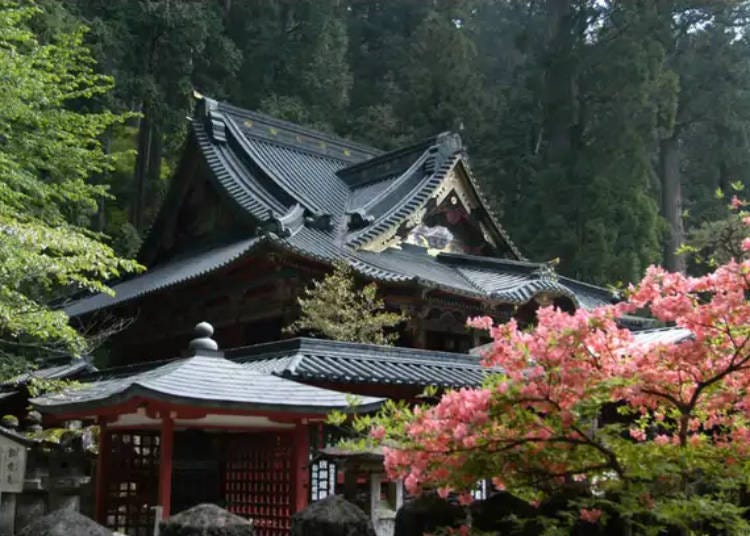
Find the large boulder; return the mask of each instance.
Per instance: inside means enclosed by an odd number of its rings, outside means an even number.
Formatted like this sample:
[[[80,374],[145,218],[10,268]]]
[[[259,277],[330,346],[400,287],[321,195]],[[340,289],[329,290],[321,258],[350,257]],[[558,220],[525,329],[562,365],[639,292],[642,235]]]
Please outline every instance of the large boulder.
[[[203,503],[174,515],[160,523],[160,536],[253,536],[253,530],[251,522],[213,504]]]
[[[81,514],[74,510],[66,509],[60,509],[52,512],[32,522],[19,532],[17,536],[112,536],[112,532],[89,518]]]
[[[302,510],[294,514],[291,521],[291,536],[376,536],[369,516],[357,506],[347,501],[342,496],[334,495],[312,503]]]
[[[432,532],[441,527],[457,527],[465,522],[465,512],[459,505],[440,498],[436,493],[426,493],[416,498],[408,501],[396,513],[394,536],[421,536],[426,532]]]

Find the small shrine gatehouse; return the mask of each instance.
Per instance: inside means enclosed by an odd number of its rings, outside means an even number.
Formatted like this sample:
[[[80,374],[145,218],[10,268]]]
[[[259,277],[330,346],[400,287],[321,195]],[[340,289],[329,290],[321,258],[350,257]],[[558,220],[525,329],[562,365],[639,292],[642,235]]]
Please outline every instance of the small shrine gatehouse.
[[[100,425],[96,491],[96,519],[108,527],[133,536],[152,536],[154,523],[154,505],[160,506],[162,518],[201,502],[214,502],[241,516],[253,519],[255,535],[264,536],[289,535],[291,515],[308,504],[310,435],[332,410],[351,410],[351,395],[255,371],[225,358],[212,338],[213,328],[205,322],[196,326],[196,338],[191,341],[189,357],[158,363],[146,368],[131,367],[129,373],[77,386],[31,400],[51,421],[79,420],[95,421]],[[360,396],[355,410],[365,412],[376,410],[384,399]]]

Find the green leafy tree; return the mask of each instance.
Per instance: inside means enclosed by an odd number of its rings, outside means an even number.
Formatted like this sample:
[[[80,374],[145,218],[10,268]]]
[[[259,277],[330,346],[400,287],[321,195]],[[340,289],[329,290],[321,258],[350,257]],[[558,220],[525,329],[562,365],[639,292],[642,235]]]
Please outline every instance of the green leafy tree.
[[[306,289],[304,297],[298,298],[301,311],[300,318],[286,329],[290,333],[311,332],[332,340],[378,344],[391,344],[399,335],[391,329],[405,320],[405,315],[387,311],[383,301],[377,295],[377,284],[371,283],[358,290],[351,268],[344,264],[337,264],[332,272],[321,280],[313,282],[312,287]]]
[[[684,234],[677,233],[672,243],[678,245],[687,238],[690,243],[694,237],[694,232],[724,218],[725,202],[713,195],[716,188],[729,193],[734,182],[750,183],[750,156],[747,133],[750,126],[750,102],[747,98],[747,90],[750,85],[750,42],[747,38],[747,28],[750,6],[747,2],[725,0],[720,2],[710,2],[679,19],[683,24],[673,24],[674,42],[670,66],[679,77],[680,93],[672,137],[677,142],[668,148],[673,151],[674,165],[670,168],[662,167],[662,171],[672,171],[671,175],[661,174],[663,192],[669,192],[666,181],[671,180],[682,188],[678,191],[680,205],[671,222],[672,229],[684,228]],[[660,151],[662,161],[671,154]],[[682,267],[674,264],[673,269]]]
[[[116,237],[117,251],[132,252],[155,213],[167,184],[172,159],[184,138],[184,116],[189,114],[191,89],[244,106],[391,149],[447,129],[461,130],[472,156],[472,167],[512,236],[528,256],[539,261],[560,256],[562,273],[600,283],[638,279],[647,263],[661,260],[673,270],[684,268],[674,251],[695,228],[720,218],[722,207],[711,193],[737,180],[746,182],[750,166],[748,137],[750,70],[749,3],[741,0],[640,2],[560,1],[408,0],[397,2],[363,2],[263,0],[248,2],[181,0],[134,0],[130,2],[93,2],[86,0],[37,0],[47,13],[37,33],[44,40],[79,19],[92,29],[87,39],[103,71],[119,80],[112,97],[98,100],[113,109],[141,110],[140,121],[105,134],[105,149],[137,148],[137,156],[96,179],[110,185],[119,200],[103,203],[95,227]]]
[[[345,3],[329,0],[302,0],[293,2],[274,0],[265,0],[256,2],[236,2],[231,6],[227,23],[228,34],[242,52],[243,63],[231,89],[235,103],[258,109],[281,118],[330,131],[337,130],[346,120],[353,77],[347,59],[349,44],[345,22]]]
[[[732,198],[731,203],[721,217],[703,222],[700,226],[692,228],[687,235],[685,242],[677,252],[687,259],[690,272],[702,273],[719,265],[727,263],[733,260],[747,260],[747,252],[743,247],[743,242],[747,235],[747,227],[742,209],[747,204],[739,200],[735,194]],[[730,185],[733,191],[739,192],[744,189],[743,184],[738,181]],[[726,196],[722,190],[717,189],[715,196],[717,200],[723,200]]]
[[[191,113],[193,87],[216,98],[226,98],[226,81],[233,76],[240,63],[240,53],[224,32],[224,18],[227,14],[219,3],[199,0],[138,0],[123,2],[93,2],[86,0],[69,0],[64,6],[91,29],[88,39],[103,72],[116,78],[117,84],[111,95],[111,105],[119,109],[140,111],[132,142],[137,151],[132,167],[124,173],[113,174],[108,177],[119,191],[120,205],[127,205],[131,222],[140,234],[146,230],[155,216],[164,192],[170,164],[181,147],[187,129],[185,117]],[[108,136],[110,143],[117,144],[117,131]]]
[[[471,491],[479,480],[490,480],[497,491],[507,490],[536,508],[519,507],[498,512],[497,521],[526,523],[523,533],[562,536],[575,534],[650,535],[742,535],[750,533],[747,510],[750,422],[747,386],[750,382],[750,259],[726,262],[704,276],[692,277],[651,266],[638,286],[631,286],[626,300],[589,311],[582,308],[571,314],[549,306],[538,310],[538,325],[524,330],[513,320],[498,326],[489,317],[469,319],[469,326],[490,330],[495,340],[481,358],[488,374],[481,386],[445,392],[436,404],[415,406],[402,402],[388,402],[378,416],[356,416],[354,431],[369,430],[370,438],[352,444],[387,447],[383,463],[390,479],[400,478],[412,495],[435,488],[443,498],[455,491],[461,504],[468,505],[474,500]],[[648,309],[659,322],[674,323],[684,331],[681,340],[643,340],[619,325],[622,316]],[[746,228],[741,250],[750,251]],[[343,423],[344,413],[336,413],[330,422]],[[739,209],[739,215],[749,224],[748,212]]]
[[[660,259],[660,221],[652,179],[651,156],[657,147],[654,137],[662,108],[663,88],[668,82],[662,66],[665,51],[647,33],[657,15],[641,5],[640,10],[628,3],[614,3],[606,9],[598,3],[557,2],[548,4],[544,17],[549,31],[543,48],[536,55],[542,74],[536,99],[541,106],[530,176],[530,195],[522,203],[525,214],[536,214],[537,218],[521,220],[520,240],[533,257],[556,256],[562,258],[561,271],[577,277],[599,283],[636,280],[648,264]]]
[[[109,112],[86,113],[79,111],[82,104],[112,89],[112,79],[95,73],[93,59],[83,43],[84,30],[55,36],[48,44],[40,44],[28,25],[39,10],[2,3],[0,7],[0,357],[3,365],[0,374],[24,365],[24,358],[40,352],[65,352],[80,354],[86,350],[86,341],[69,323],[64,312],[52,308],[52,304],[75,290],[111,292],[103,282],[140,267],[135,262],[120,258],[104,243],[105,237],[87,230],[86,225],[97,206],[97,200],[108,195],[105,188],[91,183],[88,178],[111,167],[114,158],[102,150],[100,136],[108,129],[123,122],[127,117]]]

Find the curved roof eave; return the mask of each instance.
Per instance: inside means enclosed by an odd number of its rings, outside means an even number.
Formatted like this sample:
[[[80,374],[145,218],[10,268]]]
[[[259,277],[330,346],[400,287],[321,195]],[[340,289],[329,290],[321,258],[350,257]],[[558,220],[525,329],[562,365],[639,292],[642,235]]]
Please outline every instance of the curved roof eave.
[[[495,229],[512,253],[516,256],[515,260],[522,261],[527,261],[527,258],[523,255],[518,247],[512,240],[507,232],[500,223],[499,218],[491,206],[486,196],[483,192],[470,167],[467,156],[464,152],[457,163],[461,164],[470,183],[476,194],[477,198],[483,209],[487,214]]]
[[[395,271],[390,268],[374,265],[358,257],[356,251],[349,251],[331,244],[327,251],[315,252],[294,244],[295,234],[284,239],[269,231],[261,236],[251,238],[235,243],[210,249],[192,257],[161,265],[141,275],[114,286],[115,297],[99,294],[83,298],[64,307],[65,312],[72,317],[80,316],[98,310],[124,304],[157,292],[175,287],[229,266],[257,252],[260,247],[271,247],[331,266],[339,259],[345,260],[359,275],[372,280],[391,284],[410,285],[424,288],[434,289],[480,301],[490,301],[496,304],[508,303],[516,305],[524,303],[541,294],[553,294],[569,297],[577,307],[581,307],[581,301],[575,291],[561,282],[542,279],[531,279],[515,287],[496,291],[479,288],[460,274],[455,274],[468,288],[462,288],[459,284],[453,285],[447,284],[414,274]],[[298,235],[305,227],[296,230]]]
[[[433,173],[427,175],[412,187],[409,193],[398,203],[392,207],[381,216],[362,229],[349,234],[346,239],[347,244],[353,247],[362,247],[378,239],[383,234],[396,227],[411,217],[427,203],[435,193],[443,180],[458,160],[458,156],[454,155],[439,165]]]
[[[290,404],[284,405],[246,402],[229,400],[214,400],[192,397],[187,395],[181,396],[166,394],[156,390],[136,385],[132,385],[126,389],[109,395],[81,402],[50,404],[41,403],[39,398],[30,400],[31,404],[42,412],[52,415],[75,415],[86,416],[91,415],[102,408],[118,406],[134,399],[147,401],[166,402],[180,405],[210,409],[255,412],[263,413],[272,412],[298,413],[308,415],[326,415],[334,410],[351,411],[365,413],[375,411],[381,407],[385,399],[379,399],[375,402],[369,401],[365,403],[352,406],[347,400],[343,403],[321,406],[298,404]],[[368,401],[375,397],[367,397]]]
[[[198,254],[161,265],[142,274],[112,286],[115,296],[101,293],[85,297],[63,306],[62,309],[71,317],[76,317],[95,311],[126,303],[153,293],[183,284],[225,267],[244,257],[260,245],[267,241],[267,237],[254,237],[239,242],[210,249]]]

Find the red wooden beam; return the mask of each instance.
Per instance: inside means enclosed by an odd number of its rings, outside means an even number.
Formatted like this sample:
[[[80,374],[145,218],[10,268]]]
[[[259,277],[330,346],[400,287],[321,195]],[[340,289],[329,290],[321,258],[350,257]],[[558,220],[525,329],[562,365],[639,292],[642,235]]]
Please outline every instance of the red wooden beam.
[[[110,462],[111,452],[111,436],[104,419],[100,419],[99,423],[98,454],[96,470],[95,497],[95,519],[100,523],[105,524],[106,520],[107,500],[109,495],[108,482],[108,470]]]
[[[275,421],[288,423],[298,419],[304,419],[324,421],[328,418],[326,414],[287,411],[283,409],[272,410],[256,409],[247,410],[243,409],[233,409],[220,407],[200,406],[148,399],[143,397],[137,397],[123,403],[107,406],[93,410],[75,411],[57,414],[52,414],[48,416],[51,421],[58,422],[69,420],[84,420],[96,417],[105,417],[112,422],[120,415],[133,413],[137,411],[139,407],[143,407],[144,415],[152,416],[164,409],[179,412],[181,419],[183,414],[189,418],[203,416],[209,414],[259,416],[265,417]]]
[[[309,425],[303,422],[299,422],[293,432],[293,452],[292,469],[293,499],[293,512],[298,512],[307,506],[309,497]]]
[[[174,425],[174,430],[215,430],[231,432],[273,433],[279,433],[290,432],[291,428],[283,428],[271,426],[239,425],[208,424],[196,423],[183,424],[175,422]],[[133,425],[110,426],[110,431],[129,431],[131,432],[161,430],[162,426],[161,423],[151,423],[153,424]]]
[[[169,413],[161,415],[163,419],[160,438],[159,484],[158,493],[158,503],[162,508],[162,518],[165,519],[170,516],[171,498],[172,474],[174,423]]]

